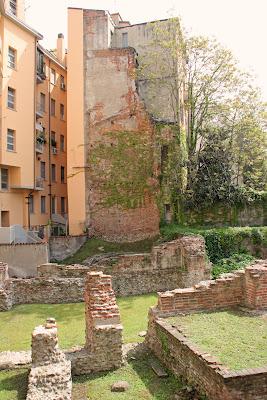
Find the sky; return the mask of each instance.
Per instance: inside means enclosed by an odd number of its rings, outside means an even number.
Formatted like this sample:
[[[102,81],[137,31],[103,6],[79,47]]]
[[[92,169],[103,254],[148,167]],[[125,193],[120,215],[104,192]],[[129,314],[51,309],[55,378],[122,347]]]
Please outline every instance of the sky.
[[[27,23],[40,32],[45,38],[43,45],[48,48],[55,48],[57,34],[63,32],[67,38],[67,7],[74,7],[104,9],[114,12],[119,11],[123,19],[128,20],[132,23],[136,23],[155,20],[175,16],[181,17],[183,26],[191,33],[215,37],[225,46],[232,50],[235,56],[239,61],[242,68],[253,72],[256,76],[256,84],[261,88],[264,100],[267,101],[267,25],[266,21],[267,13],[267,0],[153,0],[44,0],[25,0],[27,9],[26,16]]]

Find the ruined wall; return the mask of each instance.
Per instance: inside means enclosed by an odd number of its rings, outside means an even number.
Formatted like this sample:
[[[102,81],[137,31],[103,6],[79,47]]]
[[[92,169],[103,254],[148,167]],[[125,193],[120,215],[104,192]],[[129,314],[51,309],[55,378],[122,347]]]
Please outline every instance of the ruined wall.
[[[78,236],[70,236],[50,237],[49,242],[49,254],[50,260],[54,260],[61,261],[72,255],[78,251],[80,247],[84,244],[87,239],[87,235],[82,235]]]
[[[67,303],[83,301],[85,279],[88,272],[93,271],[103,272],[112,275],[113,287],[116,295],[123,296],[135,295],[167,290],[195,284],[204,279],[210,279],[210,264],[206,258],[204,239],[199,236],[191,236],[178,239],[172,242],[162,244],[153,248],[151,254],[130,254],[107,257],[102,256],[90,266],[78,265],[71,265],[45,264],[38,267],[38,277],[31,279],[7,279],[2,290],[0,290],[0,306],[4,310],[9,308],[16,304],[47,303]]]
[[[45,243],[38,243],[34,244],[27,244],[5,245],[0,245],[0,261],[7,263],[9,266],[9,275],[12,277],[31,277],[36,276],[37,270],[37,266],[48,262],[48,245]]]
[[[72,363],[72,370],[75,375],[86,374],[93,372],[105,371],[120,367],[122,364],[122,326],[120,323],[120,316],[114,292],[112,288],[111,280],[111,276],[105,275],[101,272],[92,272],[87,275],[85,289],[85,308],[86,338],[84,348],[68,353]]]
[[[267,397],[267,367],[233,372],[228,370],[218,362],[215,358],[203,351],[202,351],[176,329],[163,320],[157,319],[156,313],[151,309],[149,319],[149,326],[146,338],[146,344],[166,366],[169,369],[178,377],[182,377],[193,386],[201,393],[206,394],[210,400],[239,400],[243,399],[250,400],[265,400]]]
[[[108,23],[108,19],[101,16],[92,18],[91,10],[84,10],[84,43],[85,119],[85,150],[87,159],[86,188],[87,224],[91,233],[113,241],[135,241],[155,236],[159,233],[159,214],[155,199],[157,185],[155,177],[154,140],[154,134],[153,127],[136,91],[135,78],[135,53],[133,49],[113,49],[105,48],[101,40]],[[100,29],[101,23],[105,26]]]
[[[158,304],[158,311],[164,315],[195,312],[202,311],[214,311],[218,309],[225,309],[240,306],[244,306],[256,310],[267,309],[267,261],[260,260],[245,269],[245,271],[238,271],[232,274],[227,274],[219,279],[211,281],[206,281],[189,288],[170,291],[163,293],[159,293]]]
[[[57,327],[55,321],[52,319],[48,319],[45,325],[36,327],[32,335],[32,366],[29,377],[27,400],[42,400],[40,399],[53,400],[58,399],[71,400],[72,383],[71,376],[71,365],[70,361],[67,361],[63,352],[59,349],[58,342]]]

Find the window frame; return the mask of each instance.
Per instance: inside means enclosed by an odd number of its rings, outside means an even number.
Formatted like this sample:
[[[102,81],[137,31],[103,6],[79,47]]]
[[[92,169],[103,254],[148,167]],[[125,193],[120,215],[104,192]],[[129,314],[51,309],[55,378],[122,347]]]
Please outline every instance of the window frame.
[[[7,91],[7,105],[8,109],[12,110],[16,110],[16,89],[12,88],[13,87],[8,86]],[[11,99],[10,97],[11,95]]]
[[[15,152],[16,144],[16,133],[14,129],[8,128],[7,129],[7,133],[6,150],[9,152]],[[12,143],[8,140],[12,137]],[[12,146],[12,148],[7,147],[9,146]]]
[[[45,214],[47,213],[46,208],[46,196],[41,196],[40,203],[40,208],[41,214]]]
[[[61,134],[60,137],[60,150],[61,152],[65,152],[65,136]]]
[[[1,191],[5,191],[9,189],[9,170],[6,168],[0,168],[0,189]],[[3,187],[3,171],[6,171],[6,177],[5,177],[6,179],[4,183],[6,186],[7,187]]]
[[[65,184],[65,166],[61,166],[60,173],[60,177],[62,185],[63,184]]]
[[[44,161],[40,161],[40,177],[45,180],[46,178],[46,162]]]
[[[16,70],[17,62],[17,50],[11,46],[9,46],[8,49],[8,53],[7,64],[8,68],[10,68],[14,70]],[[14,57],[14,60],[10,59],[10,58]],[[10,51],[13,52],[13,56],[10,52]]]
[[[13,15],[17,16],[17,10],[18,12],[17,6],[18,8],[17,0],[9,0],[9,10]]]
[[[51,68],[51,83],[54,85],[56,85],[56,79],[57,81],[56,74],[56,70],[53,68]]]
[[[63,122],[65,119],[65,105],[61,103],[60,104],[60,118]]]
[[[54,164],[51,164],[51,179],[52,183],[55,183],[57,181],[56,178],[56,164],[52,163]]]
[[[31,196],[30,194],[28,198],[29,204],[29,212],[30,214],[34,214],[34,197],[31,193]]]
[[[56,114],[56,100],[52,98],[51,97],[50,108],[51,116],[54,116],[55,118]]]

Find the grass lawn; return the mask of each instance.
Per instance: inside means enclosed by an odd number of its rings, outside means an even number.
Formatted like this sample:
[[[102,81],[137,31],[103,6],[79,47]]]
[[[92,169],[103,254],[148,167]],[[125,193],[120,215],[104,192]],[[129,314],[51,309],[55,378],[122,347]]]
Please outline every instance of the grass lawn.
[[[36,326],[44,323],[47,317],[53,317],[57,319],[59,330],[59,341],[61,348],[67,349],[76,345],[83,345],[85,336],[84,307],[83,302],[78,304],[36,305],[23,305],[14,307],[11,311],[0,313],[0,351],[12,350],[13,351],[26,350],[30,349],[31,341],[31,333]],[[121,314],[122,323],[124,327],[124,343],[139,342],[144,340],[138,336],[138,332],[146,330],[147,326],[147,318],[149,306],[156,304],[156,295],[152,294],[140,296],[126,297],[117,299]]]
[[[89,377],[85,376],[78,377],[74,379],[73,392],[73,400],[87,400],[85,399],[95,400],[168,400],[182,388],[182,384],[172,375],[167,378],[158,378],[151,369],[150,363],[152,355],[140,358],[139,358],[130,362],[118,370],[106,373],[95,374]],[[112,384],[123,379],[128,382],[130,386],[129,390],[124,393],[113,393],[109,390]]]
[[[174,325],[176,324],[181,326],[189,338],[202,349],[217,357],[223,364],[232,370],[238,370],[261,367],[267,365],[267,348],[266,344],[267,336],[267,318],[258,316],[250,316],[243,313],[227,311],[222,312],[204,313],[168,318],[169,322]]]
[[[85,243],[74,255],[67,258],[61,263],[66,264],[73,264],[82,263],[86,259],[94,255],[108,253],[140,253],[151,252],[152,246],[156,243],[156,238],[150,239],[145,240],[132,243],[117,243],[107,242],[103,240],[95,238],[92,238]]]

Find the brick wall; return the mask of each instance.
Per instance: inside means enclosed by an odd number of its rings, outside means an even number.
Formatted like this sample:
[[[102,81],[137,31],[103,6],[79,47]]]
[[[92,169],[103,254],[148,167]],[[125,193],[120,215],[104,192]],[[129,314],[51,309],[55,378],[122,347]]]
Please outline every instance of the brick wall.
[[[267,309],[267,261],[257,261],[244,271],[238,271],[233,274],[228,274],[219,279],[202,282],[189,288],[183,289],[177,289],[159,294],[158,301],[158,309],[164,314],[172,314],[185,312],[210,311],[218,309],[224,309],[239,306],[246,306],[253,309]]]
[[[196,388],[199,392],[208,396],[209,400],[266,400],[267,396],[267,367],[233,372],[228,370],[209,354],[200,350],[176,329],[172,327],[164,320],[158,319],[155,310],[150,310],[148,333],[146,339],[146,344],[166,366],[169,369],[178,377],[182,377]]]
[[[137,92],[135,78],[136,55],[134,49],[130,48],[118,49],[110,49],[108,41],[110,30],[108,16],[100,13],[96,14],[90,10],[84,10],[84,76],[85,88],[84,92],[85,126],[85,149],[88,166],[86,173],[86,204],[87,224],[90,233],[112,241],[135,241],[158,235],[159,231],[159,214],[155,197],[157,186],[154,150],[154,130],[149,117],[145,110]],[[121,146],[121,152],[118,160],[105,155],[98,166],[95,157],[100,147],[102,153],[118,148],[118,133],[121,133],[124,143],[133,135],[136,141],[127,149]],[[137,161],[140,157],[140,151],[144,141],[146,145],[144,149],[149,150],[149,160],[147,168],[150,172],[144,177],[147,169],[140,169]],[[147,186],[142,190],[141,196],[137,195],[139,184]],[[111,190],[111,196],[117,193],[111,202],[108,194]],[[128,205],[122,204],[122,198],[126,198]],[[107,189],[107,184],[113,184],[112,188]],[[146,156],[141,161],[148,161]]]

